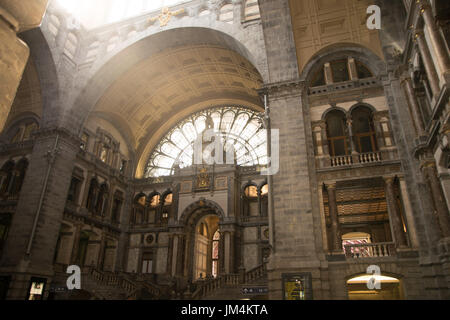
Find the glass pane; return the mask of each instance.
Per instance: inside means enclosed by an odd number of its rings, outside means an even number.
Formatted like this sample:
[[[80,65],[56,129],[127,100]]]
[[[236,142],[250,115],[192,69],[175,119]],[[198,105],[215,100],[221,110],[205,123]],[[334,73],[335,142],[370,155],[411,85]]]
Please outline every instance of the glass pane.
[[[155,207],[159,205],[160,199],[160,195],[154,195],[151,200],[150,205],[153,207]]]
[[[245,189],[245,193],[247,197],[256,198],[258,195],[257,191],[257,187],[255,186],[250,186]]]
[[[163,153],[174,158],[176,158],[178,155],[180,151],[180,149],[171,143],[169,142],[167,142],[162,145],[160,149],[162,153]]]
[[[346,155],[345,141],[344,139],[340,139],[338,140],[334,140],[333,142],[334,148],[334,152],[333,156],[337,156]]]
[[[177,130],[172,134],[171,139],[175,145],[176,145],[180,148],[183,149],[188,146],[189,143],[181,132],[180,130]]]
[[[183,131],[185,135],[189,141],[194,141],[197,137],[197,133],[195,128],[193,124],[189,122],[183,126]]]
[[[219,242],[217,241],[213,241],[212,258],[213,259],[218,259],[219,257]]]
[[[374,151],[372,144],[371,136],[364,136],[366,137],[361,137],[360,140],[361,148],[360,153],[369,153]]]
[[[261,188],[261,194],[264,195],[268,194],[268,186],[267,184],[265,185]]]
[[[164,202],[165,205],[169,205],[172,204],[173,194],[171,193],[167,195]]]
[[[261,125],[257,113],[248,109],[237,107],[222,107],[208,109],[194,114],[178,124],[163,140],[159,147],[155,149],[148,164],[146,177],[155,177],[163,175],[169,175],[173,173],[172,167],[177,164],[182,168],[191,166],[193,161],[193,144],[199,133],[203,133],[207,117],[211,116],[216,130],[220,127],[220,133],[222,144],[226,151],[235,149],[236,161],[238,165],[245,166],[267,163],[267,157],[266,134]]]

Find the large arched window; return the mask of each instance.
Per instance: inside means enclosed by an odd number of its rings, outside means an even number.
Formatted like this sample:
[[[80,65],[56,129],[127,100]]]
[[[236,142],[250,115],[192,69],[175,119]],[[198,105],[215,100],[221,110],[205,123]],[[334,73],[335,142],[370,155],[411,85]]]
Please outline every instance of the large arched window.
[[[363,106],[359,106],[352,111],[352,125],[356,148],[359,153],[369,153],[377,151],[376,135],[374,127],[372,112],[368,107]]]
[[[237,107],[216,107],[199,112],[190,116],[176,125],[162,140],[154,150],[147,165],[145,177],[151,177],[168,176],[173,174],[176,163],[181,169],[193,165],[194,143],[199,135],[205,130],[207,123],[207,119],[212,119],[214,130],[222,139],[222,145],[225,146],[225,152],[229,148],[234,148],[236,164],[242,166],[267,165],[268,161],[267,156],[267,136],[263,126],[260,120],[260,114],[247,108]]]
[[[327,130],[327,134],[329,146],[330,156],[341,156],[350,154],[347,134],[346,117],[344,113],[338,110],[333,110],[328,113],[326,117]]]

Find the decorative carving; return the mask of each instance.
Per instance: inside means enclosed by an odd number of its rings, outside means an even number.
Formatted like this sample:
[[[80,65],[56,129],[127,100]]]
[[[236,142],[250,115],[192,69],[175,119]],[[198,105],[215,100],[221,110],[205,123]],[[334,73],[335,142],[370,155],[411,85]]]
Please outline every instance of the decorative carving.
[[[197,188],[200,189],[209,189],[211,184],[210,177],[208,173],[206,167],[205,169],[204,167],[200,169],[200,172],[197,177]]]
[[[150,18],[149,21],[153,23],[154,22],[158,19],[160,23],[160,27],[163,27],[167,25],[170,20],[172,16],[176,16],[185,12],[185,9],[181,9],[176,11],[170,11],[168,7],[163,7],[160,15],[156,17]]]

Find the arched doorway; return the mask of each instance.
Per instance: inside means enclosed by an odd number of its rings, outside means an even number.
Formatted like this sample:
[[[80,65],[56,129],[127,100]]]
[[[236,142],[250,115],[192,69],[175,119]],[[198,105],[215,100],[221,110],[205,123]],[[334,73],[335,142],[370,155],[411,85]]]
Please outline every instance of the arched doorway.
[[[218,276],[219,258],[220,255],[219,250],[220,235],[219,226],[219,216],[210,214],[200,219],[196,226],[194,249],[194,262],[193,277],[194,281],[203,279],[214,278]]]
[[[347,281],[348,296],[349,300],[403,300],[403,295],[401,283],[401,280],[392,276],[384,275],[374,275],[364,274],[352,278]],[[374,289],[370,289],[374,286],[369,285],[372,277],[374,277],[375,281],[379,283],[379,288],[375,287]]]
[[[224,218],[224,213],[221,207],[217,203],[207,200],[199,200],[186,208],[180,218],[180,225],[184,225],[184,232],[186,239],[182,247],[183,252],[180,266],[184,278],[194,282],[203,279],[211,279],[225,272],[224,257],[228,254],[224,246],[224,237],[220,229]]]

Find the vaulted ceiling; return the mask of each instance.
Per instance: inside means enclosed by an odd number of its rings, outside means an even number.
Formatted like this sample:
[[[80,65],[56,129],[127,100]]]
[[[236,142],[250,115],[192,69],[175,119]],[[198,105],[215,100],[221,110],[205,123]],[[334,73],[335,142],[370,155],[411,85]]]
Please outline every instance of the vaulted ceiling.
[[[257,110],[261,110],[261,102],[256,91],[262,86],[262,80],[260,74],[248,60],[234,51],[217,46],[207,45],[194,45],[173,48],[152,56],[136,64],[112,83],[97,102],[92,115],[108,120],[121,130],[129,141],[134,145],[129,147],[134,149],[139,157],[147,155],[169,129],[189,114],[211,106],[222,105],[242,105]]]

